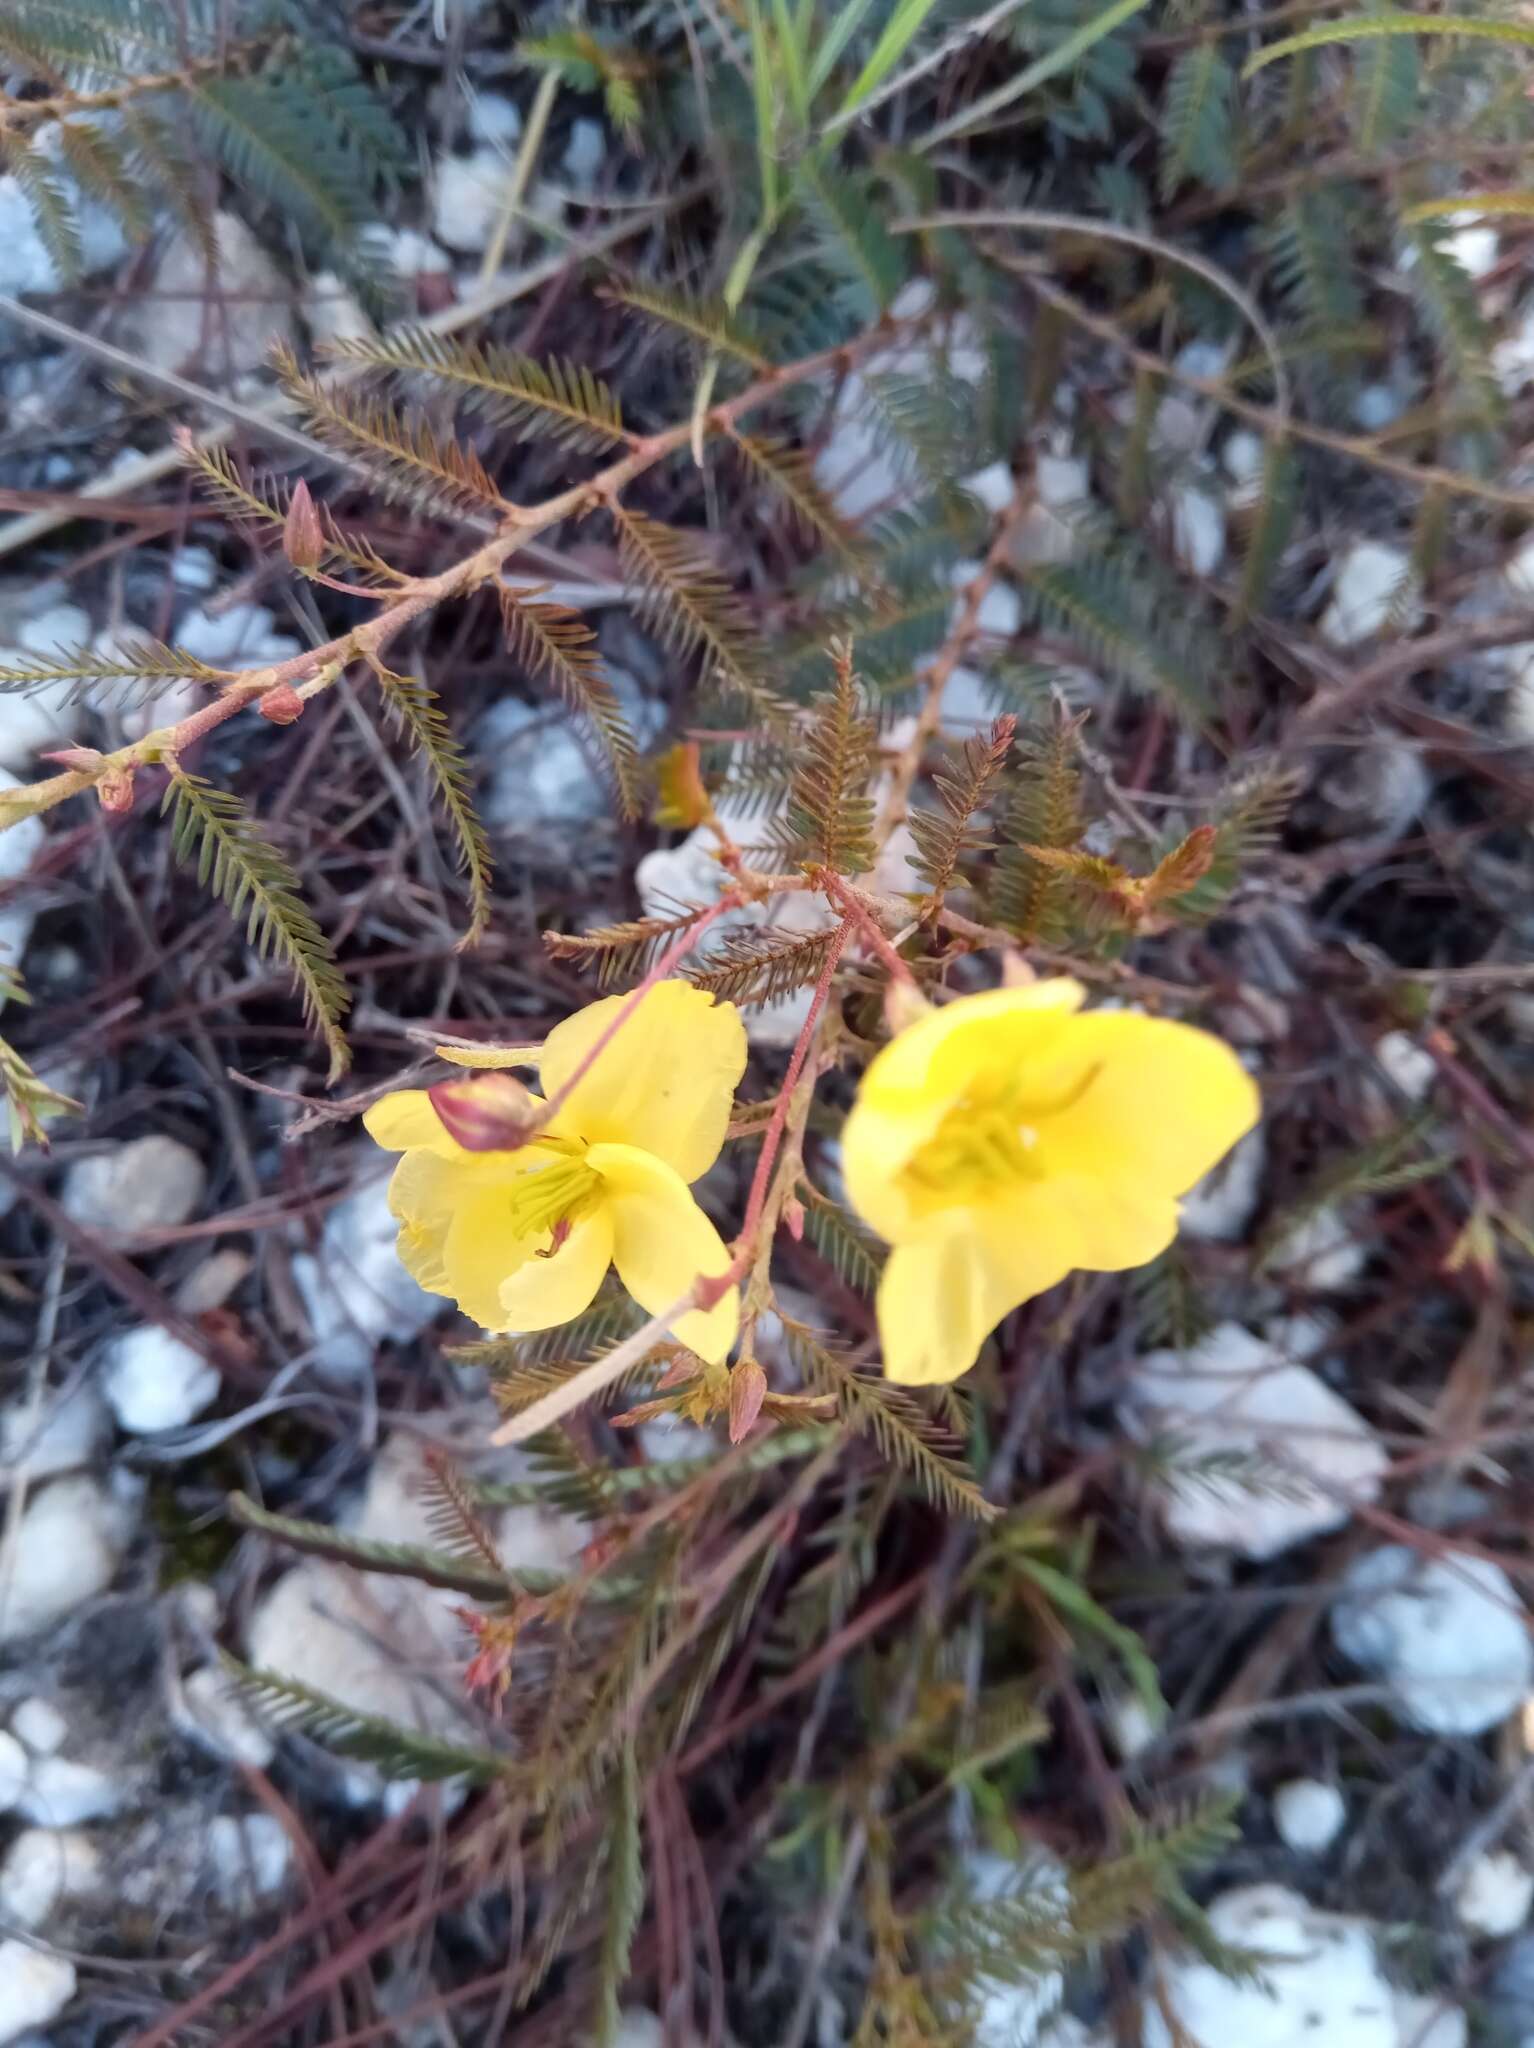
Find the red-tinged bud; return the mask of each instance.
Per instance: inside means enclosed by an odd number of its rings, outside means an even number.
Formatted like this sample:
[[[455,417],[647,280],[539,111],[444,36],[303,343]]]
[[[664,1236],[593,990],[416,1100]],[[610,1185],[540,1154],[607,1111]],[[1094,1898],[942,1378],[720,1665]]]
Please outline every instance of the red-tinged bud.
[[[788,1200],[784,1203],[781,1214],[782,1222],[795,1242],[802,1242],[805,1224],[805,1209],[803,1203],[796,1197]]]
[[[304,701],[292,683],[279,683],[266,690],[259,699],[257,708],[262,716],[274,724],[285,725],[296,721],[303,713]]]
[[[488,1072],[469,1079],[441,1082],[427,1091],[444,1129],[464,1148],[475,1152],[517,1150],[537,1129],[538,1098],[506,1072]]]
[[[81,746],[69,746],[41,753],[39,758],[59,765],[70,770],[89,773],[99,768],[105,758],[99,749]]]
[[[132,809],[134,802],[134,780],[133,765],[129,764],[110,770],[99,779],[96,785],[96,793],[103,809],[109,812],[124,813]]]
[[[294,490],[284,524],[283,549],[287,558],[294,567],[303,572],[319,568],[326,551],[326,538],[307,482],[300,480]]]
[[[742,1443],[759,1417],[768,1389],[767,1377],[762,1367],[754,1358],[740,1360],[731,1373],[729,1395],[729,1439],[732,1444]]]

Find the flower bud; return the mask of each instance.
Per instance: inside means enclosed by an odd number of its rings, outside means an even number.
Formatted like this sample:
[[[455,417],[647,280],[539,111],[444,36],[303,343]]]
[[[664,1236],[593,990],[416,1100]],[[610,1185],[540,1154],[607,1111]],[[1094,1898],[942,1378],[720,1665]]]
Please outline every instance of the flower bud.
[[[257,708],[262,716],[274,724],[284,725],[297,721],[304,709],[304,701],[292,683],[279,683],[266,690],[259,699]]]
[[[449,1135],[467,1150],[475,1152],[518,1149],[536,1129],[536,1102],[530,1091],[506,1072],[489,1072],[471,1079],[439,1083],[427,1091],[436,1113]]]
[[[132,809],[134,801],[134,770],[131,762],[109,770],[96,782],[96,793],[103,809],[109,812],[124,813]]]
[[[763,1368],[754,1358],[744,1358],[734,1367],[730,1375],[729,1396],[729,1439],[732,1444],[739,1444],[749,1433],[761,1411],[768,1389],[767,1379]]]
[[[318,568],[326,552],[326,538],[307,482],[300,479],[293,492],[283,528],[283,551],[292,565],[303,572]]]

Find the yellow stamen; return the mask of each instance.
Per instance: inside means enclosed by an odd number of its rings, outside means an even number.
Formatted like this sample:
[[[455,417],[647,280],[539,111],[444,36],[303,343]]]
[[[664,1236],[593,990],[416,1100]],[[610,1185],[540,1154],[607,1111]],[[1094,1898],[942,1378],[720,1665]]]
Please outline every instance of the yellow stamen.
[[[548,1162],[519,1176],[509,1195],[512,1228],[519,1238],[527,1239],[554,1232],[561,1222],[571,1224],[592,1207],[601,1179],[584,1160],[584,1146],[569,1140],[547,1141],[547,1150],[558,1148]]]

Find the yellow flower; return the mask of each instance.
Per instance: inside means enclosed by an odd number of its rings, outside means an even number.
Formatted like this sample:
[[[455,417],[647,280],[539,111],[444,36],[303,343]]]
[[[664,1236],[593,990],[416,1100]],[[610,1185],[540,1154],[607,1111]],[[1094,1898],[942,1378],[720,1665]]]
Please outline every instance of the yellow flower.
[[[1178,1228],[1178,1200],[1255,1124],[1260,1110],[1256,1087],[1227,1045],[1198,1029],[1128,1011],[1077,1014],[1085,992],[1073,979],[1058,979],[956,999],[903,1031],[871,1062],[844,1128],[843,1151],[847,1190],[857,1211],[893,1246],[878,1293],[878,1317],[887,1376],[907,1384],[951,1381],[970,1368],[986,1335],[1006,1314],[1074,1270],[1113,1271],[1143,1265],[1167,1247]]]
[[[689,1190],[719,1155],[748,1050],[738,1010],[680,981],[664,981],[649,990],[531,1143],[495,1150],[497,1132],[510,1139],[544,1104],[505,1073],[491,1073],[385,1096],[365,1114],[365,1127],[381,1146],[404,1153],[390,1183],[389,1206],[400,1221],[399,1256],[422,1287],[451,1298],[488,1331],[533,1331],[565,1323],[588,1307],[611,1263],[635,1300],[652,1315],[670,1307],[698,1275],[718,1276],[731,1262],[721,1238]],[[538,1056],[547,1098],[557,1095],[629,997],[613,997],[593,1004],[555,1027]],[[679,1318],[676,1336],[712,1364],[726,1356],[738,1327],[738,1290],[732,1288],[715,1307]]]

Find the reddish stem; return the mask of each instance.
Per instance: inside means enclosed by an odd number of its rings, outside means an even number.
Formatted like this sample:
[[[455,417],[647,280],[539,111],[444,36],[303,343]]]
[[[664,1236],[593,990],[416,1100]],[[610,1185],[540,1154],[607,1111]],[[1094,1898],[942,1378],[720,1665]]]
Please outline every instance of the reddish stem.
[[[912,987],[916,985],[915,977],[907,962],[901,957],[870,911],[839,876],[827,873],[820,879],[825,891],[848,918],[856,922],[862,934],[895,980]]]
[[[851,930],[851,918],[844,920],[834,934],[808,1012],[793,1049],[790,1062],[766,1132],[748,1198],[746,1214],[737,1243],[740,1247],[729,1271],[719,1284],[722,1291],[740,1279],[752,1257],[753,1242],[764,1209],[773,1168],[787,1120],[790,1102],[800,1077],[838,964]]]

